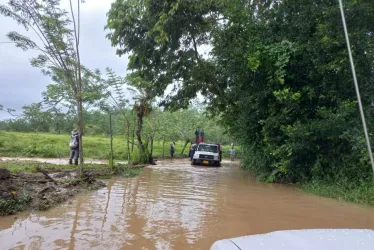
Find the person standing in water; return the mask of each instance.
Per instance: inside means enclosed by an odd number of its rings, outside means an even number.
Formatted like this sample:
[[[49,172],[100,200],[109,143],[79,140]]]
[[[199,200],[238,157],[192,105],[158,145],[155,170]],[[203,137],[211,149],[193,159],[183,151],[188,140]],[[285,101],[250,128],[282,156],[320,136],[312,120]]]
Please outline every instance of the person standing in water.
[[[170,145],[170,155],[172,159],[174,156],[175,148],[174,143],[173,141]]]
[[[195,132],[196,140],[195,138],[195,143],[198,144],[199,142],[199,137],[200,131],[199,133],[199,128],[196,128]]]
[[[203,129],[202,129],[200,133],[200,140],[203,144],[204,142],[205,133]]]
[[[71,151],[70,152],[69,164],[71,165],[74,158],[74,164],[77,165],[78,165],[79,151],[79,134],[77,129],[75,129],[71,132],[71,136],[69,146]]]
[[[192,161],[194,153],[195,153],[196,149],[196,145],[192,145],[190,153],[190,160]]]
[[[192,141],[191,144],[189,148],[189,157],[191,157],[192,148],[193,146]]]
[[[232,148],[230,150],[230,160],[233,161],[235,160],[235,150],[233,145],[232,143]]]
[[[222,160],[222,148],[221,144],[218,144],[219,159],[220,163]]]

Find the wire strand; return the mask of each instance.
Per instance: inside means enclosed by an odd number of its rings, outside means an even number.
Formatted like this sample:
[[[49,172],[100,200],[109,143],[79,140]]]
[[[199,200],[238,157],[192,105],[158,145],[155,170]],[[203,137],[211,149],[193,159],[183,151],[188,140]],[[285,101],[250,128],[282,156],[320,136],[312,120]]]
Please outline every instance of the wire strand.
[[[350,62],[353,77],[358,103],[364,131],[367,146],[373,173],[374,175],[374,163],[373,156],[371,148],[370,140],[366,123],[366,121],[362,104],[361,99],[356,73],[354,62],[352,54],[350,42],[345,17],[342,0],[339,0],[340,9],[345,36]]]

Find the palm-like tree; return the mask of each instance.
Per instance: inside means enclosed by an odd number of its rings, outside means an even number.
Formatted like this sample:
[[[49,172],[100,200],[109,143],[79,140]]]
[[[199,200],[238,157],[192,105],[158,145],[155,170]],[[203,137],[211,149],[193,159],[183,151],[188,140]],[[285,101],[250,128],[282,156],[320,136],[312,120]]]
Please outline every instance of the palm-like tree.
[[[134,97],[133,98],[135,102],[134,107],[133,107],[136,112],[137,122],[137,126],[136,135],[138,143],[139,153],[139,159],[138,159],[140,163],[152,163],[152,158],[148,151],[148,147],[147,141],[144,145],[142,138],[143,119],[152,112],[152,102],[154,101],[154,97],[151,90],[151,84],[145,81],[139,77],[131,77],[131,76],[127,78],[129,85],[134,87],[128,89],[133,93]]]

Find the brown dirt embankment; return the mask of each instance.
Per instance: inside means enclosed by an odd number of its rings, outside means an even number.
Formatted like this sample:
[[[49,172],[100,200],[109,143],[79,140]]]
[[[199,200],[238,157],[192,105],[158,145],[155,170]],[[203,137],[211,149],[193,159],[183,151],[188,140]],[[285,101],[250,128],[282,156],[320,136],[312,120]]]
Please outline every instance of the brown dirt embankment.
[[[41,210],[46,210],[74,196],[83,189],[94,190],[104,186],[105,186],[104,182],[96,179],[96,177],[101,174],[94,171],[86,171],[83,176],[83,178],[79,178],[78,170],[39,169],[39,171],[35,173],[17,172],[19,173],[10,173],[7,169],[3,168],[0,171],[0,215],[4,215],[11,214],[28,209]]]

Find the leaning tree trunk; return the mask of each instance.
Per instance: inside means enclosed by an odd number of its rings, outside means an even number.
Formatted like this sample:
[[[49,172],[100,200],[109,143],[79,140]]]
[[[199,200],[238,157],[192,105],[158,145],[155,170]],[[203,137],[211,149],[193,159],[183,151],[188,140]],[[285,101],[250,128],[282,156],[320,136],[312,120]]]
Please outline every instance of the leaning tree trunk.
[[[149,160],[150,164],[153,160],[153,152],[154,138],[155,137],[151,136],[150,141],[150,147]]]
[[[141,104],[140,104],[136,106],[137,112],[137,129],[136,134],[138,142],[139,156],[139,163],[144,164],[144,163],[148,163],[148,158],[147,149],[143,143],[142,140],[142,130],[143,124],[144,110],[144,106]]]
[[[163,159],[165,156],[165,136],[163,136],[163,140],[162,153]]]
[[[110,134],[110,162],[111,172],[113,172],[114,161],[113,148],[113,138],[112,121],[112,116],[110,112],[109,114],[109,118]]]
[[[133,124],[134,124],[132,134],[132,142],[131,151],[132,153],[134,149],[135,139],[135,134],[136,128],[135,130],[136,126],[135,127],[136,120],[136,116],[132,116],[134,117]]]
[[[142,135],[143,117],[144,113],[142,105],[137,105],[137,127],[136,134],[138,142],[138,145],[140,150],[144,151],[144,145],[142,141],[141,135]]]
[[[127,141],[126,139],[127,143],[127,152],[128,166],[130,165],[130,161],[131,157],[130,152],[130,143],[129,139],[130,135],[130,125],[129,121],[126,122],[127,128],[127,139],[126,137]]]
[[[187,145],[190,141],[188,138],[185,142],[184,146],[181,153],[183,155],[184,152]]]

